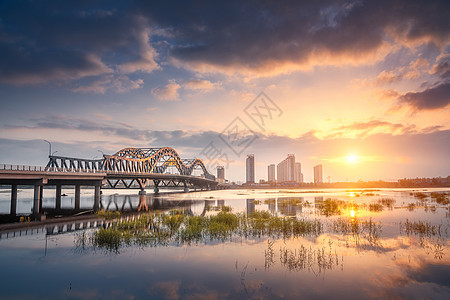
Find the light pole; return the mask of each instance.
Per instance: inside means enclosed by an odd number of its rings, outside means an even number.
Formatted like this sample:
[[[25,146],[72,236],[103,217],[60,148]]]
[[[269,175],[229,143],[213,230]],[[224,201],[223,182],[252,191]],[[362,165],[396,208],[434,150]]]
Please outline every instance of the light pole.
[[[104,152],[100,150],[97,151],[99,152],[104,156],[105,156]]]
[[[52,156],[56,153],[59,151],[54,151],[53,153],[52,151]]]
[[[50,157],[52,152],[51,151],[52,145],[51,147],[51,142],[49,142],[49,141],[44,139],[43,141],[47,142],[49,145],[49,157]]]

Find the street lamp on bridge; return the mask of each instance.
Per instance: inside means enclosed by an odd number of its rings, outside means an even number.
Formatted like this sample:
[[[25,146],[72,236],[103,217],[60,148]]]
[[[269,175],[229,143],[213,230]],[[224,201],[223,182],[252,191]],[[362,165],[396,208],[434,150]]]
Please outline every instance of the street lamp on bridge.
[[[47,142],[49,145],[49,156],[50,158],[52,151],[51,153],[52,146],[50,141],[49,143],[49,141],[44,139],[43,141]]]

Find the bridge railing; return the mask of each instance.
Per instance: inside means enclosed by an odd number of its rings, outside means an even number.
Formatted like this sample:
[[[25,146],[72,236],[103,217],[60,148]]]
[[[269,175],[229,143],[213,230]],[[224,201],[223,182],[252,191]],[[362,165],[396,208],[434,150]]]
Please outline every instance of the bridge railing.
[[[48,172],[63,172],[84,173],[105,173],[105,171],[103,170],[88,169],[78,168],[74,168],[52,167],[48,167],[36,166],[24,165],[2,164],[0,164],[0,171],[2,170],[15,171]]]
[[[21,165],[5,164],[0,164],[0,170],[4,170],[21,171],[46,171],[45,168],[46,167],[38,166]]]
[[[96,173],[119,174],[148,174],[148,172],[138,172],[122,171],[100,170],[80,168],[51,167],[33,166],[27,165],[0,164],[0,170],[17,171],[41,172],[48,172],[83,173]],[[199,176],[191,175],[191,177],[206,178],[203,176]],[[169,173],[160,173],[163,174],[171,174]],[[209,177],[205,179],[210,179]]]

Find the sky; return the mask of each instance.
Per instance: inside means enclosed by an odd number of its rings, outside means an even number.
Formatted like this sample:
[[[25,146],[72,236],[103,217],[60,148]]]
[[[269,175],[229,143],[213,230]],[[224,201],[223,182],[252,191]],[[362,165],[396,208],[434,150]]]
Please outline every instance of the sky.
[[[368,1],[41,1],[0,1],[0,164],[46,165],[50,146],[43,139],[50,141],[55,155],[85,158],[100,158],[103,153],[112,154],[126,147],[172,147],[184,158],[201,158],[214,175],[216,165],[225,165],[225,176],[232,181],[245,181],[245,155],[255,154],[256,179],[267,179],[267,165],[279,163],[290,153],[301,163],[305,181],[313,181],[313,165],[323,164],[324,181],[391,180],[402,178],[450,176],[450,32],[450,1],[414,1],[408,0]]]

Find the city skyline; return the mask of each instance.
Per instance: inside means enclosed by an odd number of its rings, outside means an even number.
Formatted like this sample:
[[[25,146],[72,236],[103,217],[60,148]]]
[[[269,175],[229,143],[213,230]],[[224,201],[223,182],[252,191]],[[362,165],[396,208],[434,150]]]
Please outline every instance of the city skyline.
[[[204,159],[212,175],[217,165],[210,164],[203,150],[213,141],[221,152],[227,179],[245,182],[245,153],[255,153],[255,180],[266,178],[268,164],[282,160],[284,153],[292,153],[301,159],[305,182],[313,182],[313,166],[323,164],[331,181],[392,180],[403,178],[448,176],[450,140],[450,29],[447,13],[450,9],[448,1],[379,1],[263,2],[229,1],[225,3],[151,2],[135,0],[102,2],[4,1],[0,4],[0,119],[0,163],[45,166],[48,161],[48,140],[58,155],[93,159],[128,147],[172,147],[184,157]],[[235,128],[244,128],[248,139],[239,150],[230,145],[230,132]],[[251,111],[262,92],[270,99],[272,110],[261,105],[260,116]]]

